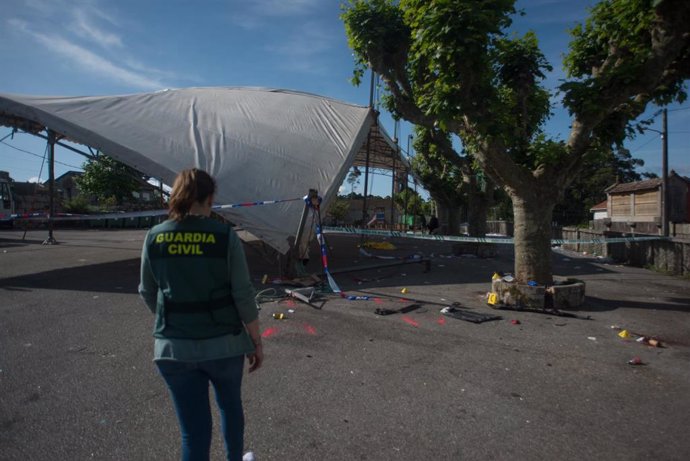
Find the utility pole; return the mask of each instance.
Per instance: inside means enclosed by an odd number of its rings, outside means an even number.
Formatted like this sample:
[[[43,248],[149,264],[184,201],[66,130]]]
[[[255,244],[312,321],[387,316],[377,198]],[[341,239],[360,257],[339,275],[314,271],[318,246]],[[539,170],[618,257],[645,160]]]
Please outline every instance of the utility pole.
[[[663,108],[662,127],[662,131],[661,135],[662,139],[662,211],[661,215],[662,225],[662,234],[665,238],[669,236],[669,227],[668,223],[669,219],[669,202],[668,179],[668,138],[667,115],[667,109]]]
[[[47,135],[49,147],[49,203],[48,228],[48,238],[43,243],[43,245],[53,245],[58,243],[53,235],[55,208],[54,194],[55,192],[55,177],[54,173],[56,133],[52,130],[49,129]]]

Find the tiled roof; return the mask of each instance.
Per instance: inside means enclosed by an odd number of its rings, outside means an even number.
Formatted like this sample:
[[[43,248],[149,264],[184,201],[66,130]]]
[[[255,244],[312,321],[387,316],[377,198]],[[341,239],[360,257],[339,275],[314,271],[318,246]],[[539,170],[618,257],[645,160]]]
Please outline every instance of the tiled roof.
[[[662,178],[654,178],[646,180],[629,183],[620,184],[616,184],[608,188],[606,192],[610,194],[615,193],[620,193],[636,191],[643,190],[651,190],[659,188],[662,184]]]
[[[603,210],[607,210],[607,200],[604,200],[604,201],[598,204],[591,207],[590,210],[590,211]]]

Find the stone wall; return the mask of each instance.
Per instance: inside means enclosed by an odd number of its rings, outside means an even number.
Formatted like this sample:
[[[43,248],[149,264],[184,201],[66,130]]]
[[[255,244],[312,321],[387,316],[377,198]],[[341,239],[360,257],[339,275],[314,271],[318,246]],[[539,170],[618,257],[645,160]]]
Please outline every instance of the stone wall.
[[[638,241],[632,242],[583,244],[575,244],[563,245],[564,249],[596,256],[609,257],[615,261],[641,267],[647,267],[677,275],[690,275],[690,239],[673,237],[666,240]],[[563,238],[583,240],[590,239],[598,239],[622,237],[630,237],[634,234],[624,234],[615,232],[570,228],[563,228]]]

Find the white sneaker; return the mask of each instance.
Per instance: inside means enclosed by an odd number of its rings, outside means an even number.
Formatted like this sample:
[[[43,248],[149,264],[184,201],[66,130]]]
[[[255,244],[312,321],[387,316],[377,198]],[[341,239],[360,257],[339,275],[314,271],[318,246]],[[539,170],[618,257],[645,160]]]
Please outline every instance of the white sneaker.
[[[242,461],[256,461],[256,459],[253,452],[249,451],[243,455]]]

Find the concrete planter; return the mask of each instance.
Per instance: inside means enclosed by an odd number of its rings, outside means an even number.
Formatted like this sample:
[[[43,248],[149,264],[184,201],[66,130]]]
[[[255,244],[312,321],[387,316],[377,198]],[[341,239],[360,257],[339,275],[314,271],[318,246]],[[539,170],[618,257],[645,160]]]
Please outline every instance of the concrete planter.
[[[553,286],[532,286],[502,279],[492,280],[492,291],[498,295],[498,305],[532,309],[554,308],[559,309],[575,308],[583,304],[585,299],[585,283],[577,279],[557,278]]]

